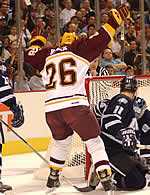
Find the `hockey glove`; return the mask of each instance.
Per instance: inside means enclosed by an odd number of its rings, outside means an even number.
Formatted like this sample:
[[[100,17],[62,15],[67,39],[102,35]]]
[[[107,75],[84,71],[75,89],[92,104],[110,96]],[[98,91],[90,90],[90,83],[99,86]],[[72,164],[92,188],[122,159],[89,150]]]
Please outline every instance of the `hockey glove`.
[[[115,29],[117,29],[121,24],[122,20],[126,19],[124,18],[128,18],[130,17],[130,13],[127,6],[124,4],[122,4],[118,6],[117,5],[116,9],[111,9],[110,12],[110,16],[112,20],[108,21],[109,24]]]
[[[127,128],[122,130],[121,129],[122,144],[123,149],[129,151],[134,152],[136,148],[136,143],[137,143],[135,131],[131,128]]]
[[[21,126],[24,122],[23,108],[21,104],[17,104],[19,105],[13,105],[10,109],[13,113],[13,118],[11,122],[12,122],[12,126],[16,128]]]

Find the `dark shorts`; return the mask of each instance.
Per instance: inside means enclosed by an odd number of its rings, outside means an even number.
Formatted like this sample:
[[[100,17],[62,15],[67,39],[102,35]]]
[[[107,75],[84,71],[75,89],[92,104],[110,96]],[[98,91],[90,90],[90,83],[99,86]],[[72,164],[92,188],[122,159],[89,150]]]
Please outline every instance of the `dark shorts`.
[[[54,138],[54,139],[59,140],[60,140],[64,139],[73,134],[73,130],[74,131],[80,136],[83,141],[85,141],[89,139],[97,137],[100,133],[100,128],[96,118],[94,114],[90,109],[88,106],[77,106],[75,107],[67,108],[55,111],[49,112],[46,113],[46,121],[51,131]]]

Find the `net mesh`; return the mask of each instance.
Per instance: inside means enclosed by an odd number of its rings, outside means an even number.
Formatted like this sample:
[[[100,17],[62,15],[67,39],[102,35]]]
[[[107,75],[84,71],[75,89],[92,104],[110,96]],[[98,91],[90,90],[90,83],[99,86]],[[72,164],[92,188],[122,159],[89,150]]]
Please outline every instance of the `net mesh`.
[[[105,98],[112,98],[112,97],[120,92],[120,80],[124,77],[120,76],[112,76],[107,77],[94,77],[90,79],[88,77],[88,81],[86,85],[86,88],[88,92],[87,94],[91,108],[93,108],[99,101],[104,99]],[[137,76],[138,88],[136,96],[139,96],[145,99],[149,107],[150,98],[148,96],[148,92],[150,85],[150,76],[148,75],[144,75],[146,76]]]

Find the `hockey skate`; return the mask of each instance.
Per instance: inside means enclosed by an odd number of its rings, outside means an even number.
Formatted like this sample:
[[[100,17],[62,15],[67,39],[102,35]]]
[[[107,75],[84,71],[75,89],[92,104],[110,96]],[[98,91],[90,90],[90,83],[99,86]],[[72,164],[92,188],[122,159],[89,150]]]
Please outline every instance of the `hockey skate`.
[[[0,193],[4,193],[4,192],[12,190],[12,187],[8,185],[6,185],[1,182],[0,183]]]
[[[59,187],[60,186],[59,175],[59,170],[55,170],[51,168],[50,169],[50,175],[48,177],[47,186],[48,188],[52,188]]]
[[[116,188],[113,182],[112,181],[111,176],[111,172],[109,170],[105,169],[102,171],[98,171],[98,173],[97,173],[103,187],[105,191],[112,191],[116,190]]]

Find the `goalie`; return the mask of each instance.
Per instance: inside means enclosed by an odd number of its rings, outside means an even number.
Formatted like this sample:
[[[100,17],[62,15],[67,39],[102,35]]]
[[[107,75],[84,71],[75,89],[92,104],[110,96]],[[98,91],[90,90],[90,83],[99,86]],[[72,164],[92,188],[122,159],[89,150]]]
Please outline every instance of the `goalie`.
[[[99,102],[95,108],[95,114],[99,122],[102,131],[101,136],[104,142],[105,146],[113,171],[113,178],[116,182],[117,189],[130,190],[136,190],[144,188],[146,185],[146,178],[145,176],[148,171],[148,169],[144,162],[140,157],[137,152],[136,147],[138,140],[136,135],[138,135],[138,128],[137,121],[135,117],[135,113],[133,107],[134,100],[137,89],[137,79],[133,76],[125,76],[121,81],[120,89],[120,93],[110,99],[105,99]],[[89,182],[89,186],[94,189],[99,182],[96,178],[96,176],[93,171]]]

